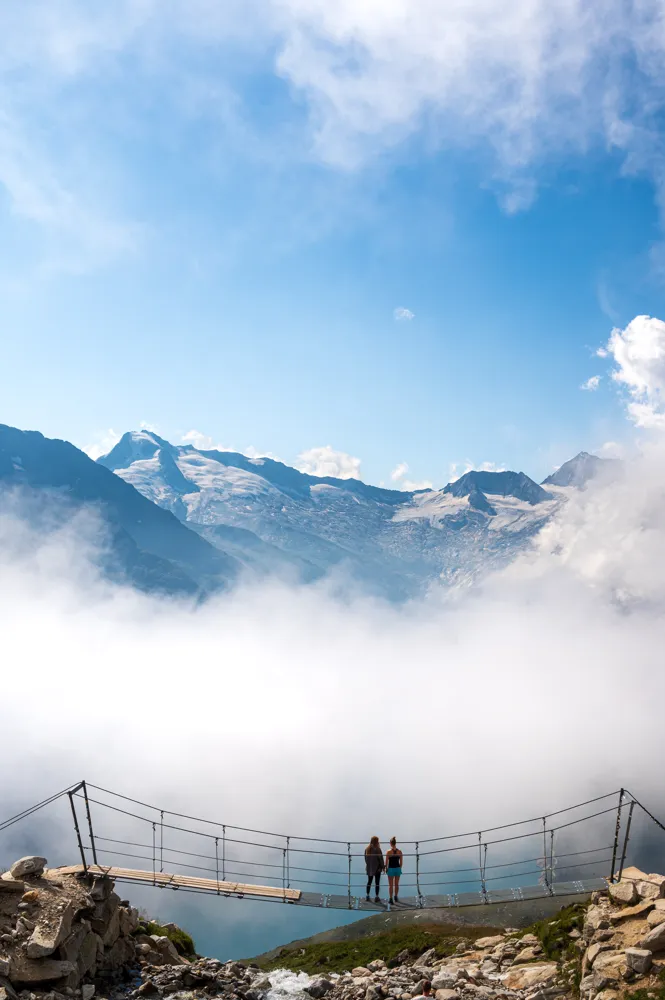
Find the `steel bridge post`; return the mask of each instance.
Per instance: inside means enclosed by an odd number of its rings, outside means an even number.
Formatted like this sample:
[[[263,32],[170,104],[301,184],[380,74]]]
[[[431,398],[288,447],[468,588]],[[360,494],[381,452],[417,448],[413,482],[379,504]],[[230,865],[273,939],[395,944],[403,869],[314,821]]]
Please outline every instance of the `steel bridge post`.
[[[615,878],[615,868],[619,841],[621,822],[621,813],[623,802],[623,798],[625,793],[623,788],[621,788],[619,794],[619,800],[617,808],[617,812],[612,857],[609,881],[613,882]]]
[[[81,783],[67,793],[69,798],[78,845],[81,856],[83,868],[86,875],[88,874],[88,867],[84,847],[81,836],[74,800],[74,794],[83,787],[83,783]]]
[[[81,784],[84,795],[87,819],[91,843],[92,854],[94,863],[97,867],[98,863],[94,836],[91,817],[90,807],[87,790],[86,782],[84,780]]]
[[[630,830],[635,801],[631,800],[624,839],[619,871],[618,880],[619,882],[621,879],[626,855],[630,832]]]
[[[351,871],[352,863],[351,848],[351,844],[347,842],[348,866],[348,906],[350,910],[352,908],[351,885]]]

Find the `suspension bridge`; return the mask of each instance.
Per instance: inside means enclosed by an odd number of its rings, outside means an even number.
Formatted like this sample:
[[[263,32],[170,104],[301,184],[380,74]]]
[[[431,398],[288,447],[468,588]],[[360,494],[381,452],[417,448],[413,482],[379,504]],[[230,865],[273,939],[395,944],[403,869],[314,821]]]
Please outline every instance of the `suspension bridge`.
[[[587,894],[621,878],[629,847],[631,827],[636,809],[665,832],[665,827],[643,804],[623,788],[547,814],[470,832],[398,842],[404,856],[399,904],[367,901],[364,851],[367,841],[342,840],[271,832],[231,825],[162,808],[82,780],[0,823],[0,833],[61,799],[68,798],[80,863],[57,869],[64,874],[106,875],[118,881],[233,898],[245,898],[291,905],[372,912],[504,903]],[[131,860],[132,867],[120,867],[119,860]]]

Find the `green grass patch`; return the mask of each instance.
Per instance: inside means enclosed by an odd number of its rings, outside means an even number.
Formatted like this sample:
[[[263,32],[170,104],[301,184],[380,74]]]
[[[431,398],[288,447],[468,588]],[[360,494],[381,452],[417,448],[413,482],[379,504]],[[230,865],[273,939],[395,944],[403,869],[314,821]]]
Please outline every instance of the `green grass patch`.
[[[649,987],[642,987],[638,989],[627,991],[626,995],[632,1000],[665,1000],[665,970],[656,976],[657,983]]]
[[[537,936],[542,946],[545,956],[551,961],[564,961],[579,958],[579,953],[569,935],[572,930],[582,931],[587,907],[583,904],[574,904],[561,910],[555,917],[539,921],[527,928],[520,931],[520,937],[527,933],[532,933]]]
[[[175,929],[165,927],[156,921],[143,919],[135,934],[142,934],[162,936],[166,936],[174,945],[179,954],[187,958],[192,959],[196,957],[196,952],[194,942],[191,936],[186,932],[179,928]]]
[[[322,942],[300,947],[296,945],[283,947],[276,957],[266,960],[259,960],[260,967],[268,971],[279,968],[287,968],[296,972],[303,971],[309,974],[350,971],[353,967],[364,966],[376,959],[384,959],[389,965],[396,964],[397,955],[406,948],[411,961],[432,947],[436,949],[437,957],[442,958],[452,955],[460,942],[472,942],[479,938],[500,933],[497,928],[438,924],[423,925],[398,927],[354,940],[339,942]]]

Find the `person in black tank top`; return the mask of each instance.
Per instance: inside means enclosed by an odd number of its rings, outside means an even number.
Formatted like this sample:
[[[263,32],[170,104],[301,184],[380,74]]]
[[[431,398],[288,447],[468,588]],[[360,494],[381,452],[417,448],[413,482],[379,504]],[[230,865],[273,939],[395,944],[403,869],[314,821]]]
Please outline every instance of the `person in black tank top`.
[[[392,837],[390,841],[391,847],[386,854],[386,866],[389,884],[389,903],[398,903],[399,882],[402,872],[403,853],[397,847],[396,837]]]

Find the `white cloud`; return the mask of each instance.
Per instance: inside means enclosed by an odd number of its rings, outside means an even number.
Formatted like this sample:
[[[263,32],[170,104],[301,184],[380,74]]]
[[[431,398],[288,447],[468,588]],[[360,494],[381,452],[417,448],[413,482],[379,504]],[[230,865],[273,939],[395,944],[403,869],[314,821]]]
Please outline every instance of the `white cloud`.
[[[195,429],[193,429],[180,435],[180,439],[181,443],[191,445],[198,450],[207,451],[211,451],[232,452],[244,455],[249,458],[258,462],[263,458],[270,458],[276,461],[281,461],[278,456],[268,451],[258,449],[252,445],[242,448],[236,448],[226,444],[215,443],[213,438]]]
[[[601,376],[596,375],[588,378],[580,387],[583,390],[590,391],[594,391],[598,389],[601,380]]]
[[[599,347],[595,352],[596,356],[600,357],[601,358],[607,358],[609,353],[607,349],[603,347]]]
[[[342,479],[360,479],[360,470],[361,460],[343,452],[335,450],[329,445],[309,449],[299,454],[296,466],[300,471],[319,477],[330,477]]]
[[[665,425],[665,322],[643,314],[634,318],[624,330],[615,327],[606,346],[616,365],[612,378],[627,389],[629,396],[627,411],[631,420],[639,427],[653,428]]]
[[[390,475],[391,480],[395,482],[401,479],[405,476],[409,469],[408,463],[401,462],[393,469]]]
[[[600,446],[596,451],[597,455],[602,458],[613,459],[621,459],[626,457],[626,450],[624,446],[617,442],[611,441],[607,441]]]
[[[476,464],[467,459],[464,463],[451,463],[449,467],[449,481],[454,482],[462,476],[471,471],[501,472],[506,471],[505,465],[495,463],[490,461],[486,461],[479,464]]]
[[[428,480],[412,481],[414,480],[404,479],[401,484],[401,486],[405,491],[416,492],[431,489],[433,488],[433,483]]]
[[[409,321],[414,319],[415,315],[412,311],[407,308],[403,307],[396,307],[393,314],[395,320],[399,322],[402,321]]]
[[[120,439],[122,435],[111,428],[101,433],[95,441],[82,447],[82,450],[88,454],[90,458],[94,460],[108,453]]]
[[[433,488],[432,482],[428,480],[415,481],[404,478],[409,469],[408,463],[402,462],[397,465],[391,473],[391,480],[398,485],[400,489],[410,492],[415,492]]]
[[[229,127],[230,117],[248,145],[258,142],[238,106],[243,107],[228,51],[243,61],[243,78],[268,66],[287,83],[295,99],[283,125],[294,157],[314,156],[345,171],[357,169],[419,132],[425,135],[428,150],[482,148],[486,153],[485,180],[496,189],[507,212],[525,209],[535,198],[540,167],[594,147],[620,151],[626,172],[649,171],[661,191],[665,174],[660,138],[665,99],[661,85],[665,38],[661,29],[665,0],[626,4],[621,0],[593,6],[582,0],[515,0],[508,5],[489,0],[343,0],[332,5],[325,0],[172,0],[167,5],[156,0],[33,0],[6,0],[0,10],[0,112],[3,117],[0,144],[0,175],[14,212],[44,228],[79,266],[133,251],[143,231],[122,217],[123,183],[106,166],[109,143],[100,140],[98,122],[137,127],[129,92],[157,95],[168,103],[174,128],[190,115],[208,116],[219,130]]]

